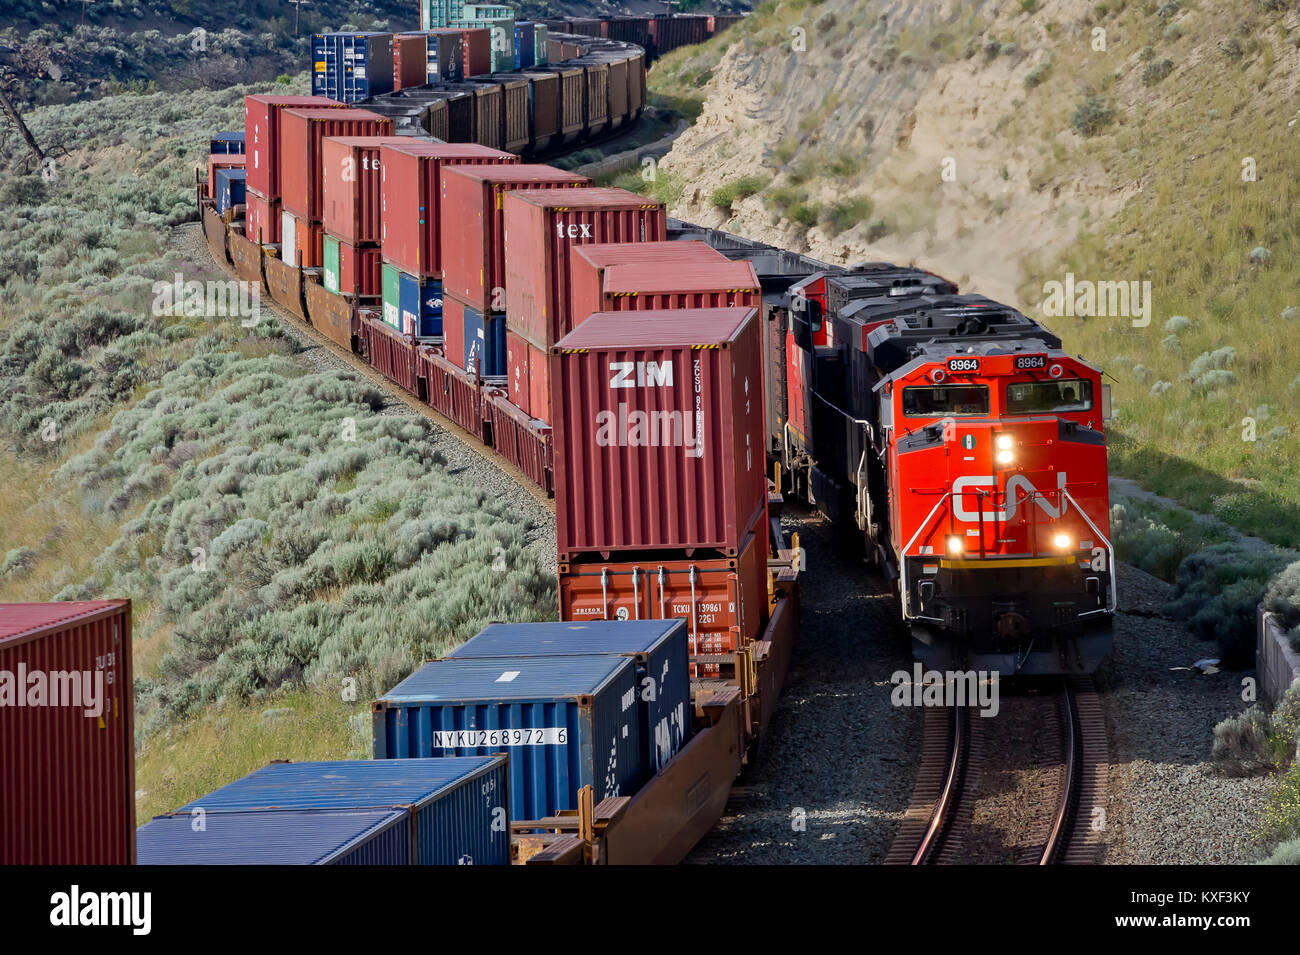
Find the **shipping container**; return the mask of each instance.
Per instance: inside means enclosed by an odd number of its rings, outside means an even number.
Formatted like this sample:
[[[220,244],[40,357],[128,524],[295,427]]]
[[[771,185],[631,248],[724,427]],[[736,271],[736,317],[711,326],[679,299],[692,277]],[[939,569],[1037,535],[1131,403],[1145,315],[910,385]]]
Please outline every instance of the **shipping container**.
[[[323,238],[323,263],[322,282],[328,290],[337,294],[367,298],[380,296],[382,290],[381,277],[382,260],[380,248],[373,246],[356,246],[326,232]]]
[[[463,80],[465,76],[465,64],[464,41],[461,31],[446,29],[435,29],[428,32],[427,47],[427,74],[429,83],[456,82]]]
[[[397,810],[328,811],[330,810],[214,813],[205,817],[202,828],[196,829],[194,817],[189,812],[157,816],[137,831],[140,865],[411,865],[407,812]]]
[[[223,154],[221,155],[245,154],[245,133],[241,131],[217,132],[211,137],[209,151],[210,155]]]
[[[382,268],[382,316],[384,323],[419,341],[442,341],[442,282],[430,279],[422,280],[385,262]]]
[[[463,6],[462,17],[472,19],[499,19],[512,17],[514,12],[512,7],[499,5],[467,4]]]
[[[646,776],[636,701],[638,692],[634,660],[614,656],[577,656],[569,657],[506,657],[490,660],[449,659],[427,663],[372,706],[375,759],[432,756],[509,754],[510,815],[513,820],[536,820],[577,808],[577,792],[582,786],[593,786],[596,803],[610,797],[634,795]]]
[[[502,18],[466,18],[452,21],[448,26],[466,30],[486,30],[488,34],[486,68],[478,72],[472,71],[467,63],[467,77],[473,77],[511,70],[514,66],[514,45],[515,21],[511,16]]]
[[[537,486],[549,492],[553,490],[550,478],[552,454],[552,434],[549,426],[515,406],[503,390],[488,387],[484,396],[485,415],[491,430],[491,443],[494,449],[528,477]]]
[[[528,69],[536,64],[535,24],[531,21],[522,20],[515,23],[515,69]]]
[[[378,244],[381,240],[381,150],[384,145],[400,145],[411,141],[409,137],[388,136],[350,137],[326,137],[321,144],[321,162],[322,218],[325,231],[353,244]]]
[[[514,164],[519,162],[518,156],[472,144],[413,143],[382,146],[380,165],[381,187],[381,237],[384,259],[412,275],[442,279],[443,268],[440,253],[441,175],[444,166],[461,165]]]
[[[244,204],[247,171],[243,168],[227,167],[217,170],[215,182],[215,200],[217,212],[223,214],[235,206]]]
[[[744,536],[740,553],[734,557],[671,558],[645,552],[635,560],[561,563],[559,567],[560,618],[570,622],[682,619],[687,624],[691,657],[728,655],[760,638],[767,623],[767,542],[769,537],[764,513]],[[693,676],[716,676],[722,668],[718,661],[699,660],[693,664]]]
[[[602,620],[583,622],[556,622],[491,624],[448,656],[469,659],[607,654],[632,657],[637,665],[638,704],[648,775],[654,775],[668,763],[689,737],[691,712],[688,629],[685,621],[664,619]]]
[[[426,401],[436,410],[470,434],[481,439],[484,435],[485,416],[482,395],[477,377],[458,368],[444,356],[441,350],[435,346],[424,345],[417,349],[417,360],[420,376],[427,384]],[[444,319],[444,341],[446,323]]]
[[[506,354],[507,376],[506,392],[509,400],[523,412],[531,414],[531,401],[529,359],[529,343],[507,328]]]
[[[393,120],[361,109],[334,110],[285,109],[281,119],[281,199],[283,207],[297,216],[319,223],[322,218],[323,139],[333,137],[385,137],[393,135]]]
[[[613,264],[604,269],[602,301],[596,311],[638,311],[692,308],[762,307],[762,292],[753,264],[744,260],[731,261],[724,258],[720,261],[700,261],[675,263],[670,273],[654,263]]]
[[[281,240],[281,210],[278,200],[269,200],[248,187],[245,194],[246,209],[245,222],[246,236],[253,241],[265,244],[279,244]]]
[[[599,243],[663,241],[666,227],[664,205],[620,189],[588,188],[564,191],[563,195],[528,190],[505,195],[504,221],[506,252],[506,308],[512,328],[531,343],[545,349],[569,332],[573,321],[569,276],[571,250],[582,245]]]
[[[131,604],[127,600],[33,604],[0,604],[0,673],[10,674],[14,696],[0,718],[0,865],[128,865],[136,862]]]
[[[450,20],[463,18],[464,14],[464,0],[421,0],[421,21],[422,29],[432,29],[446,27]]]
[[[557,546],[561,561],[583,554],[650,549],[679,549],[689,556],[704,549],[735,557],[757,511],[765,511],[767,495],[760,324],[755,308],[665,310],[592,315],[552,348],[551,381],[555,435]]]
[[[425,86],[428,82],[428,52],[426,36],[418,34],[405,34],[395,36],[393,40],[393,92],[406,88]]]
[[[508,370],[506,359],[506,322],[504,314],[486,312],[464,301],[448,290],[444,284],[443,317],[444,354],[459,367],[472,374],[504,385]]]
[[[313,93],[346,103],[352,103],[394,91],[394,39],[392,33],[361,32],[317,34],[312,37]]]
[[[560,132],[559,125],[559,76],[555,73],[533,71],[523,74],[528,81],[527,90],[528,125],[531,149],[535,152],[541,152],[556,142]]]
[[[251,95],[245,97],[245,121],[248,186],[269,200],[279,200],[281,193],[280,180],[280,123],[282,110],[296,108],[323,108],[344,109],[346,105],[320,96],[295,96]]]
[[[532,343],[528,343],[529,352],[530,392],[529,410],[532,416],[548,424],[553,424],[550,382],[550,357],[547,350],[540,348]]]
[[[202,811],[209,820],[214,814],[255,811],[404,809],[412,863],[421,865],[510,864],[506,759],[502,756],[435,759],[275,762],[182,807],[177,814]]]
[[[460,29],[463,57],[463,74],[465,79],[490,73],[493,56],[492,49],[491,30],[482,27],[476,28]]]
[[[229,154],[217,153],[209,156],[208,163],[208,176],[207,180],[209,197],[216,199],[216,170],[226,168],[234,168],[245,169],[247,157],[243,154]]]
[[[653,263],[665,275],[676,275],[675,267],[690,262],[725,264],[730,261],[706,242],[698,240],[678,240],[657,242],[597,244],[577,247],[570,259],[571,307],[575,323],[579,323],[588,315],[603,310],[605,270],[614,265],[641,263]]]
[[[590,178],[545,165],[512,165],[447,166],[442,169],[440,189],[441,214],[452,228],[444,229],[441,244],[444,290],[480,311],[504,311],[506,276],[503,210],[504,195],[513,191],[562,189],[567,192],[591,184]]]
[[[290,212],[281,206],[281,253],[282,261],[299,268],[321,268],[323,264],[323,249],[324,235],[323,226],[318,222],[310,222]]]
[[[534,22],[534,66],[545,66],[549,61],[548,50],[549,46],[548,39],[549,31],[547,25],[539,22]]]

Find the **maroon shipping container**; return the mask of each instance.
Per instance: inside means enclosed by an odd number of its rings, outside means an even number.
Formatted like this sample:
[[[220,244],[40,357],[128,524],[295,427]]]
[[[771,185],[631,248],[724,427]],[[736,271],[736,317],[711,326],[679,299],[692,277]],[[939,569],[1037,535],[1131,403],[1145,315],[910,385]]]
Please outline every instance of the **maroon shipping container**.
[[[748,261],[674,263],[670,270],[653,263],[613,264],[605,269],[602,306],[598,311],[644,311],[660,309],[701,308],[762,307],[762,292],[753,264]]]
[[[516,334],[508,331],[506,345],[507,383],[506,390],[509,401],[524,413],[530,414],[531,402],[530,345]]]
[[[71,603],[0,604],[0,673],[7,677],[0,705],[0,864],[127,865],[135,863],[133,688],[130,601],[118,600]]]
[[[491,30],[486,28],[472,28],[461,30],[465,78],[482,75],[491,74]]]
[[[409,337],[385,324],[378,316],[367,312],[362,314],[359,326],[359,336],[364,343],[369,363],[377,370],[412,394],[418,395],[417,375],[414,344]]]
[[[557,548],[562,561],[584,554],[646,549],[672,549],[690,556],[698,549],[712,549],[733,557],[767,499],[760,322],[754,307],[594,314],[550,350],[554,418]]]
[[[381,249],[373,246],[358,246],[339,240],[339,291],[343,294],[367,297],[379,297],[382,293],[382,266]]]
[[[533,418],[549,423],[554,421],[551,409],[550,362],[548,352],[528,342],[528,361],[530,390],[529,411]]]
[[[492,446],[535,484],[548,492],[552,490],[550,476],[552,445],[552,432],[550,427],[534,419],[514,405],[506,394],[496,389],[488,389],[484,398],[484,406],[492,437]]]
[[[463,371],[465,350],[465,305],[454,297],[447,294],[444,288],[443,305],[443,355],[449,363]],[[476,377],[477,372],[470,372],[472,376]]]
[[[247,186],[269,200],[280,198],[280,131],[282,110],[296,108],[321,108],[346,109],[347,105],[324,97],[306,96],[249,95],[245,97],[245,115]]]
[[[405,88],[424,86],[428,83],[427,41],[426,36],[419,34],[396,35],[393,39],[394,92]]]
[[[279,200],[270,200],[260,195],[251,189],[246,189],[246,237],[255,242],[259,241],[263,244],[275,244],[281,242],[281,212]]]
[[[322,224],[318,222],[309,222],[281,208],[281,259],[294,267],[305,268],[321,268],[323,264],[323,246],[324,232]]]
[[[425,379],[427,390],[426,401],[436,410],[468,432],[480,438],[484,436],[484,424],[485,418],[481,391],[477,377],[458,368],[446,359],[440,350],[430,346],[421,346],[418,350],[418,362],[421,378]]]
[[[441,169],[449,165],[516,164],[520,157],[474,144],[424,143],[412,141],[398,145],[385,145],[381,150],[381,233],[384,259],[411,274],[424,277],[442,278],[443,269],[440,252]]]
[[[444,292],[453,294],[480,311],[499,313],[505,309],[505,252],[503,222],[503,201],[505,194],[516,190],[571,189],[588,186],[590,178],[545,165],[510,165],[506,166],[447,166],[441,173],[441,212],[449,226],[442,235],[441,256],[444,273]]]
[[[398,144],[410,141],[410,137],[327,137],[321,143],[322,173],[322,218],[325,231],[352,244],[378,244],[381,240],[381,147],[386,144]]]
[[[573,328],[570,278],[570,252],[579,246],[598,243],[663,241],[666,236],[665,206],[621,189],[587,188],[564,191],[563,195],[532,191],[515,192],[505,195],[504,216],[506,276],[506,309],[511,328],[531,343],[546,350]]]
[[[369,111],[360,109],[337,110],[285,109],[281,117],[280,176],[283,208],[296,215],[318,222],[322,219],[322,142],[327,137],[387,137],[393,135],[393,120]]]
[[[605,243],[575,248],[570,260],[571,306],[575,322],[579,322],[591,313],[608,310],[603,307],[605,270],[611,266],[636,263],[656,263],[663,274],[673,275],[676,264],[689,262],[726,263],[731,261],[703,241],[697,240],[633,243]]]

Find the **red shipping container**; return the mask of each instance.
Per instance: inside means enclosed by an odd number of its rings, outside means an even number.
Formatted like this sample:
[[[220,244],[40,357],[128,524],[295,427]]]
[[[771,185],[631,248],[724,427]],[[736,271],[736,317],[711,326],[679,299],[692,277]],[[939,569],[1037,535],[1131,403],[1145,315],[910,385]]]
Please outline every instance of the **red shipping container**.
[[[507,364],[508,370],[507,395],[512,404],[527,414],[531,414],[530,347],[522,338],[511,332],[507,332]]]
[[[392,136],[394,125],[392,120],[375,113],[360,109],[335,110],[303,109],[287,109],[282,112],[280,133],[281,141],[280,161],[281,199],[284,208],[294,214],[315,221],[322,219],[322,141],[329,137],[349,137]]]
[[[409,137],[327,137],[321,144],[322,172],[322,218],[325,231],[353,244],[378,244],[381,239],[381,147],[385,144],[398,144],[409,141]]]
[[[322,224],[318,222],[309,222],[282,209],[281,254],[282,259],[292,266],[303,268],[320,268],[324,266],[323,246],[324,232]]]
[[[302,108],[322,108],[345,109],[347,105],[325,97],[305,96],[250,95],[245,97],[245,115],[247,186],[270,200],[280,199],[280,136],[281,116],[283,109]]]
[[[413,35],[396,35],[393,40],[394,92],[406,88],[424,86],[428,81],[427,56],[427,40],[425,36],[417,34]]]
[[[0,752],[0,865],[129,865],[135,863],[135,810],[131,604],[127,600],[68,603],[0,605]]]
[[[447,294],[444,289],[443,304],[443,357],[458,369],[464,370],[465,338],[465,305]]]
[[[263,244],[278,244],[281,240],[281,211],[279,201],[267,199],[250,189],[246,189],[246,237],[255,242],[259,241]]]
[[[440,200],[442,213],[449,227],[444,231],[441,252],[444,292],[456,295],[473,307],[484,312],[500,313],[505,310],[505,253],[503,223],[503,199],[506,193],[518,190],[561,189],[569,190],[590,185],[589,178],[546,165],[512,165],[508,166],[450,166],[442,170]]]
[[[557,545],[561,561],[584,553],[644,549],[713,549],[734,557],[767,497],[760,324],[754,307],[594,314],[552,348],[551,384],[554,421]]]
[[[731,262],[726,257],[703,241],[697,240],[630,243],[606,243],[576,247],[570,259],[571,306],[575,324],[594,312],[603,311],[604,275],[607,268],[613,265],[648,262],[659,263],[664,274],[675,275],[675,267],[668,267],[671,263],[686,262]]]
[[[549,424],[553,422],[551,407],[550,372],[550,360],[547,352],[528,342],[529,356],[530,394],[529,411],[532,416]]]
[[[358,246],[339,240],[339,287],[341,293],[378,297],[382,294],[382,282],[381,275],[382,265],[381,250],[376,247]]]
[[[398,145],[386,145],[381,148],[381,237],[384,259],[412,275],[442,279],[443,272],[440,253],[441,170],[444,166],[467,164],[481,165],[519,163],[519,157],[502,151],[467,143],[455,144],[412,141]]]
[[[476,76],[491,74],[491,30],[486,28],[470,28],[456,31],[461,34],[464,60],[464,78]]]
[[[215,175],[217,170],[223,168],[245,168],[247,156],[243,154],[210,154],[208,161],[208,176],[207,180],[209,197],[214,198],[213,192],[215,188]]]
[[[762,291],[752,262],[740,261],[674,263],[670,270],[657,263],[640,263],[610,266],[605,269],[602,307],[595,311],[637,311],[690,308],[762,307]],[[575,313],[575,320],[580,322],[583,318]]]
[[[664,205],[620,189],[588,188],[565,191],[562,197],[533,191],[513,192],[505,196],[506,290],[506,309],[512,328],[529,342],[546,350],[572,329],[570,270],[571,251],[581,245],[601,243],[663,241],[667,232]]]
[[[560,563],[559,570],[559,618],[566,621],[676,619],[687,620],[690,655],[728,654],[761,637],[767,618],[767,550],[766,515],[762,515],[752,530],[745,536],[738,556],[699,559],[659,558],[652,554],[627,562]],[[717,675],[720,667],[715,662],[692,667],[692,675]]]

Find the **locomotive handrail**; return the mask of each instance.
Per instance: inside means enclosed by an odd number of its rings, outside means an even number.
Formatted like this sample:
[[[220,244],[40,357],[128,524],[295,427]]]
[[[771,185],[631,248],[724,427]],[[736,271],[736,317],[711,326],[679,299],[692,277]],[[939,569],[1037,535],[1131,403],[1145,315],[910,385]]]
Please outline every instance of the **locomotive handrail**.
[[[908,582],[907,567],[908,552],[924,530],[928,527],[937,511],[952,494],[950,489],[940,499],[903,549],[899,559],[900,581],[900,587],[905,617],[912,618],[910,586]]]
[[[1117,608],[1117,576],[1115,566],[1115,552],[1112,544],[1092,520],[1085,510],[1081,508],[1066,488],[1062,487],[1059,492],[1072,504],[1088,525],[1105,546],[1108,556],[1108,568],[1110,579],[1110,588],[1105,612],[1114,613]],[[1079,614],[1080,617],[1103,612],[1099,609]]]

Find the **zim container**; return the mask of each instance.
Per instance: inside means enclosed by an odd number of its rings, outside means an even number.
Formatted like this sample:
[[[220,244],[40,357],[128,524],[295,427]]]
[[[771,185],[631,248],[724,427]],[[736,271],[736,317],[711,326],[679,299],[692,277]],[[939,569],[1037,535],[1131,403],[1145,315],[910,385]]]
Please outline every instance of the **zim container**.
[[[245,200],[246,172],[243,168],[227,167],[216,170],[215,189],[216,211],[223,214],[233,206],[243,204]]]
[[[410,137],[375,136],[371,137],[328,137],[321,142],[322,223],[326,231],[352,244],[378,244],[381,240],[381,148],[386,144],[399,144],[410,141]]]
[[[520,190],[561,189],[569,190],[590,185],[590,178],[545,165],[447,166],[441,172],[440,196],[441,213],[453,227],[443,230],[441,254],[444,289],[478,310],[504,311],[506,305],[505,278],[506,270],[503,213],[504,198],[507,193]]]
[[[321,108],[344,109],[346,105],[322,96],[293,96],[251,95],[245,97],[245,122],[248,186],[270,200],[278,200],[281,194],[280,175],[280,132],[282,113],[285,109],[302,108]]]
[[[586,188],[559,192],[527,190],[506,194],[504,208],[506,310],[513,328],[530,343],[546,349],[568,333],[573,324],[569,274],[572,251],[583,245],[599,243],[662,241],[667,236],[664,206],[618,188]]]
[[[587,315],[604,310],[604,281],[606,270],[615,265],[641,263],[652,264],[655,271],[668,276],[675,275],[679,265],[692,262],[725,263],[730,261],[702,240],[678,240],[657,242],[600,244],[577,247],[570,259],[571,307],[575,323],[580,323]]]
[[[498,755],[439,759],[416,759],[396,761],[357,760],[310,762],[275,762],[182,807],[178,812],[191,814],[200,809],[209,818],[218,813],[250,811],[400,809],[407,810],[406,825],[412,863],[425,865],[478,864],[508,864],[510,859],[506,759]]]
[[[131,603],[127,600],[34,604],[0,604],[0,673],[10,674],[12,698],[0,710],[0,865],[127,865],[135,862],[135,811]]]
[[[453,658],[487,658],[517,656],[563,656],[579,654],[608,654],[632,657],[636,662],[642,740],[646,744],[647,773],[652,776],[671,760],[689,737],[691,712],[688,635],[684,620],[647,620],[491,624],[449,655]]]
[[[383,137],[392,136],[393,120],[362,109],[332,110],[308,109],[286,109],[281,118],[280,176],[283,208],[298,216],[319,222],[322,217],[323,140],[330,137]]]
[[[534,820],[577,808],[577,791],[585,785],[593,786],[596,803],[608,797],[633,795],[645,779],[644,752],[640,735],[635,664],[629,657],[607,656],[504,657],[487,660],[451,659],[429,662],[372,705],[374,759],[507,753],[509,760],[510,817],[515,820]]]
[[[767,618],[767,524],[763,514],[745,537],[739,556],[696,559],[664,559],[661,555],[647,554],[636,560],[562,564],[559,568],[560,618],[571,622],[682,619],[687,624],[690,656],[729,654],[761,636]],[[714,675],[720,671],[717,662],[702,662],[692,667],[694,675]]]
[[[259,241],[264,244],[280,244],[282,223],[281,212],[278,200],[269,200],[249,188],[245,192],[246,211],[245,216],[245,227],[246,237],[255,242]]]
[[[441,279],[443,270],[440,253],[441,191],[441,170],[448,165],[513,164],[519,161],[518,156],[474,144],[425,143],[413,142],[386,145],[381,148],[380,165],[381,191],[381,241],[385,260],[414,275]]]
[[[202,829],[195,830],[195,817],[186,812],[155,817],[137,831],[140,865],[410,865],[409,815],[403,810],[382,810],[334,811],[329,810],[213,813],[204,816]]]
[[[376,297],[381,294],[381,258],[379,248],[353,245],[326,233],[323,238],[323,262],[322,283],[328,290],[337,294]]]
[[[648,549],[713,550],[735,557],[757,511],[765,509],[767,494],[760,327],[755,308],[661,310],[630,313],[601,312],[593,315],[551,349],[551,386],[554,416],[557,543],[561,561],[580,554]]]

